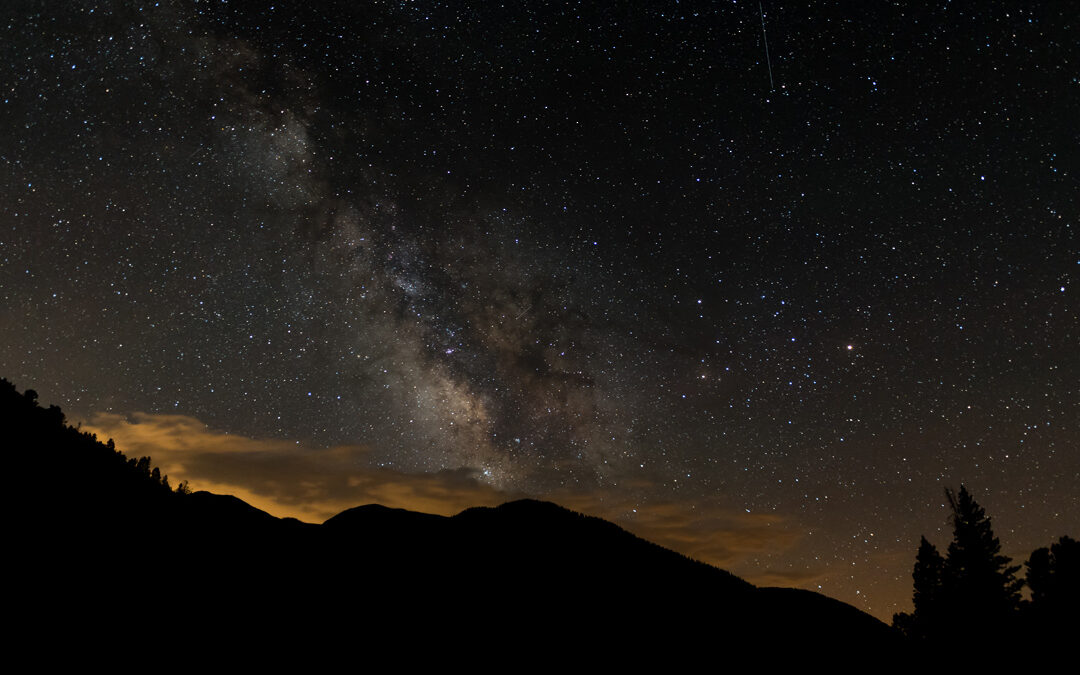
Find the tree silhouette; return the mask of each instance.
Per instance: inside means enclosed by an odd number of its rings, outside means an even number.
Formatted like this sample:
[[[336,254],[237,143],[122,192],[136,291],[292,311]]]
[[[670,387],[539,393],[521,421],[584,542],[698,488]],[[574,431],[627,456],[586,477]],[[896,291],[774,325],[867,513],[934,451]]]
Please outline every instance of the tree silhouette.
[[[921,628],[921,638],[937,633],[941,622],[942,609],[942,586],[945,562],[935,546],[922,536],[913,573],[914,589],[914,606],[918,624]]]
[[[1080,603],[1080,543],[1066,535],[1049,548],[1041,548],[1033,551],[1026,564],[1026,578],[1031,594],[1032,605],[1036,607],[1054,607],[1061,605]]]
[[[1080,630],[1080,618],[1076,615],[1080,604],[1080,542],[1067,536],[1063,536],[1049,548],[1044,547],[1033,551],[1026,563],[1026,578],[1031,594],[1031,601],[1026,611],[1031,637],[1058,648],[1072,640],[1067,638]]]
[[[990,518],[963,485],[957,494],[946,487],[946,495],[952,511],[953,538],[943,559],[936,548],[924,536],[921,540],[913,573],[914,589],[914,613],[894,615],[894,625],[910,638],[940,647],[956,644],[958,640],[975,638],[982,640],[1003,634],[1014,624],[1020,604],[1020,588],[1024,582],[1015,576],[1019,566],[1010,565],[1012,559],[1001,554],[1000,542],[994,535]]]
[[[942,585],[945,562],[935,546],[922,536],[912,576],[914,583],[913,614],[900,613],[894,616],[894,625],[910,638],[921,642],[934,641],[941,632],[943,608],[942,603]]]
[[[1007,623],[1019,608],[1022,580],[1017,579],[1016,573],[1021,567],[1010,565],[1012,558],[1002,555],[1000,541],[994,536],[990,518],[962,485],[958,494],[946,488],[946,495],[952,508],[953,540],[948,549],[942,582],[943,599],[952,618],[961,622],[959,628],[983,631],[991,626],[1000,627]]]
[[[914,586],[914,603],[916,613],[931,614],[940,610],[941,590],[945,562],[935,546],[922,536],[913,574]]]
[[[1044,547],[1034,550],[1026,563],[1026,581],[1031,593],[1031,601],[1034,606],[1041,607],[1048,603],[1052,603],[1055,596],[1054,589],[1055,576],[1054,571],[1054,562],[1049,548]]]

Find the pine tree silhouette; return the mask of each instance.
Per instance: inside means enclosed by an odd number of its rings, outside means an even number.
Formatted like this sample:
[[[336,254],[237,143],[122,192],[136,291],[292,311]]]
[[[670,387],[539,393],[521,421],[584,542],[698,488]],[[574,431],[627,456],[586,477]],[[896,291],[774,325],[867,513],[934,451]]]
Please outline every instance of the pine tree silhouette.
[[[1019,607],[1022,581],[1015,576],[1020,566],[1010,565],[1012,558],[1002,555],[1000,542],[993,532],[991,519],[962,485],[958,494],[946,488],[946,495],[952,510],[953,540],[948,549],[942,576],[941,597],[946,616],[952,625],[952,630],[967,634],[976,633],[983,635],[999,633],[1011,624]]]
[[[943,631],[942,585],[945,562],[935,546],[922,536],[912,576],[914,583],[914,594],[913,598],[914,610],[913,614],[901,613],[894,615],[894,626],[911,639],[924,643],[936,642]]]
[[[1016,624],[1020,602],[1020,589],[1024,582],[1015,576],[1020,566],[1012,566],[1010,558],[1001,554],[1000,542],[993,532],[990,518],[962,484],[958,493],[946,488],[946,496],[952,511],[953,540],[944,559],[933,544],[922,537],[913,573],[914,589],[914,613],[896,614],[893,625],[910,638],[940,649],[952,650],[954,645],[973,640],[982,641],[1002,636]]]
[[[942,609],[942,585],[945,562],[935,546],[922,536],[913,573],[914,587],[914,603],[916,620],[921,627],[921,637],[936,634],[940,629]]]

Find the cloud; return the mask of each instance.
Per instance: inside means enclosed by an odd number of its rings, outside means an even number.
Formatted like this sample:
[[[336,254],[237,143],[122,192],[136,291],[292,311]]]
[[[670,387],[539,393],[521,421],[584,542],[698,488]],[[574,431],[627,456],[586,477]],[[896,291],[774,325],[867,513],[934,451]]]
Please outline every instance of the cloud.
[[[371,448],[359,444],[320,449],[289,441],[243,437],[213,430],[192,416],[136,413],[131,415],[97,414],[81,427],[103,438],[113,438],[118,448],[129,456],[150,456],[174,484],[187,479],[192,489],[232,494],[274,515],[318,522],[355,505],[374,503],[448,516],[473,506],[492,506],[527,495],[550,500],[572,509],[610,520],[641,537],[704,562],[730,570],[744,561],[789,550],[801,537],[797,523],[774,513],[748,514],[717,499],[661,500],[658,487],[647,482],[619,488],[529,495],[501,490],[486,483],[475,469],[464,468],[428,473],[411,473],[373,464]],[[783,572],[748,575],[755,584],[803,585],[818,577],[817,572]]]
[[[135,413],[131,415],[95,414],[82,429],[115,441],[117,448],[129,456],[150,456],[174,484],[186,479],[192,489],[233,494],[261,509],[278,516],[318,523],[347,508],[369,503],[449,515],[474,505],[496,505],[516,497],[479,482],[471,470],[454,470],[431,473],[407,473],[370,465],[369,448],[359,445],[320,449],[289,441],[249,438],[212,430],[193,416]]]
[[[598,499],[593,495],[567,495],[557,500],[565,506],[610,520],[639,536],[698,560],[729,570],[747,558],[767,553],[776,554],[790,549],[802,536],[797,524],[782,516],[773,513],[749,514],[724,504],[719,500],[704,499],[640,501],[634,502],[628,493],[609,493]]]
[[[813,589],[813,584],[827,577],[827,571],[822,567],[811,569],[769,570],[746,575],[746,579],[759,586],[795,587]]]

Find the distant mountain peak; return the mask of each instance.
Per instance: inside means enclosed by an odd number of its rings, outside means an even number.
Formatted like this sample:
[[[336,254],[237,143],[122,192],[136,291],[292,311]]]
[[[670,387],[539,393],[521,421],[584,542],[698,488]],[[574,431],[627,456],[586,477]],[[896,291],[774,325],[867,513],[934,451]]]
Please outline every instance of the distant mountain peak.
[[[347,527],[370,526],[376,525],[384,527],[391,523],[395,524],[423,522],[433,522],[445,520],[445,516],[414,511],[372,503],[351,508],[341,512],[324,521],[323,526],[335,529]]]

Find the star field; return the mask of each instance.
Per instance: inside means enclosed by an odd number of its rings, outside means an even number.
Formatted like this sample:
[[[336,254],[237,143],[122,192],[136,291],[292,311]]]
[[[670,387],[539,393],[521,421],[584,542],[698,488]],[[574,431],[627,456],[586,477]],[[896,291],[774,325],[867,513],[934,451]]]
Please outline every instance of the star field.
[[[263,3],[195,2],[5,4],[0,43],[0,374],[82,420],[188,417],[225,435],[297,445],[280,485],[326,447],[363,446],[356,470],[424,478],[453,475],[480,489],[554,499],[604,517],[755,581],[817,589],[885,618],[910,607],[911,567],[920,534],[936,535],[947,527],[942,487],[966,484],[992,517],[1007,553],[1019,558],[1080,526],[1077,178],[1080,107],[1076,11],[1060,2],[769,2],[761,16],[757,2],[524,3],[390,2]],[[228,483],[209,464],[191,478]],[[712,554],[725,532],[741,543]]]

